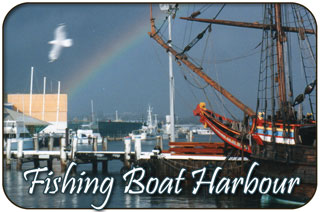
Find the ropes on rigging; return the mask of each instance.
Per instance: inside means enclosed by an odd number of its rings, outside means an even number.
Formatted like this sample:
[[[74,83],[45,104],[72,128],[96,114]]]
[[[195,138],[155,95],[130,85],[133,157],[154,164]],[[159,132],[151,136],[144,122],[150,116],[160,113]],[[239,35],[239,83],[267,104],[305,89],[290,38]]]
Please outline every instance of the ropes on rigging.
[[[212,32],[211,25],[213,24],[209,24],[206,28],[193,39],[184,49],[180,54],[184,54],[192,61],[200,67],[202,67],[205,60],[204,60],[207,49],[209,39],[210,35],[210,32]],[[189,50],[197,44],[204,36],[208,31],[206,42],[205,40],[204,48],[201,59],[197,59],[200,61],[200,64],[192,58],[185,54],[189,51]],[[205,89],[206,88],[207,88],[209,84],[208,83],[204,86],[199,83],[201,82],[196,81],[197,77],[192,79],[196,82],[195,83],[191,82],[184,73],[183,75],[184,79],[188,82],[188,84],[195,88],[202,90],[204,94],[209,106],[212,111],[213,109],[211,102]],[[228,108],[223,101],[223,99],[221,95],[219,98],[217,91],[214,90],[215,97],[218,99],[221,104],[221,108],[225,110],[234,120],[238,120],[234,115]],[[221,12],[225,5],[225,3],[220,9],[213,19],[216,19]],[[254,48],[256,48],[261,44],[259,44]],[[191,77],[194,77],[191,73],[190,74]],[[253,53],[256,54],[257,52]],[[192,14],[195,15],[195,13]]]
[[[207,31],[211,32],[211,29],[212,23],[211,23],[200,33],[186,46],[185,46],[184,50],[179,54],[182,55],[189,51],[190,51],[190,49],[194,47],[203,37],[204,35]],[[225,5],[224,3],[218,12],[213,19],[213,20],[216,19],[221,12],[222,10],[225,6]]]
[[[205,56],[207,49],[209,39],[210,35],[210,32],[212,32],[212,24],[208,24],[208,26],[203,30],[187,45],[184,48],[181,52],[180,55],[185,55],[191,61],[199,67],[202,67],[204,62],[205,62]],[[207,88],[209,84],[203,85],[199,82],[197,78],[192,74],[191,70],[185,71],[185,68],[184,71],[180,65],[181,69],[180,68],[181,72],[185,80],[191,86],[198,89],[202,90],[204,94],[210,108],[212,109],[212,105],[207,93],[208,92],[204,89]],[[193,58],[188,56],[187,53],[189,51],[205,36],[206,33],[207,35],[206,40],[204,45],[205,45],[200,62],[200,64],[193,60]],[[237,120],[237,119],[231,112],[227,107],[223,101],[222,96],[219,97],[217,91],[214,92],[214,93],[216,97],[221,103],[222,107],[219,108],[225,109],[225,111],[231,115],[233,119]],[[168,17],[166,17],[159,29],[155,30],[157,34],[161,35],[161,37],[165,37],[166,36],[162,36],[161,31],[165,25],[168,19]],[[217,13],[212,19],[216,19],[222,11],[225,6],[225,4],[223,4]],[[200,9],[203,12],[207,10],[210,7],[204,6]],[[179,48],[177,47],[172,43],[171,44],[176,48],[179,52]],[[193,95],[195,99],[197,99],[196,95],[192,92]],[[190,81],[190,76],[194,82]],[[184,73],[189,73],[189,76],[188,76]],[[255,48],[256,48],[261,44],[258,44]],[[185,35],[187,34],[185,29]],[[185,38],[184,36],[183,43]],[[168,41],[166,42],[170,42],[172,41]]]
[[[315,46],[310,46],[310,39],[308,34],[304,33],[304,29],[309,28],[314,28],[314,24],[308,15],[308,12],[302,8],[297,6],[291,5],[293,15],[295,22],[295,26],[303,30],[297,33],[300,50],[301,66],[302,66],[301,71],[305,79],[306,86],[311,85],[314,81],[315,77],[316,63],[314,53]],[[315,114],[313,113],[315,112],[314,107],[316,106],[315,101],[315,97],[309,93],[308,96],[309,104],[313,119]],[[298,95],[293,103],[295,105],[302,103],[305,97],[303,94]],[[304,14],[300,14],[303,12],[300,10],[304,10]]]

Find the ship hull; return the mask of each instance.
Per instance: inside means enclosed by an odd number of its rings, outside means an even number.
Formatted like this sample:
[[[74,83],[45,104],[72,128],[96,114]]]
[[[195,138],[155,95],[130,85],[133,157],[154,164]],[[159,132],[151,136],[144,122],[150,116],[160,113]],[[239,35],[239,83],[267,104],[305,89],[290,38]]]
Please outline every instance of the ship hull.
[[[261,177],[282,178],[286,177],[288,178],[292,177],[296,178],[296,177],[300,178],[300,185],[296,186],[291,194],[279,194],[275,196],[279,198],[292,201],[307,203],[312,198],[315,193],[317,185],[316,147],[311,146],[299,145],[290,145],[271,143],[266,143],[262,146],[254,144],[253,143],[252,148],[251,161],[257,161],[260,165],[257,169],[257,175]]]
[[[205,109],[205,105],[204,105],[200,103],[197,107],[193,112],[195,116],[200,116],[200,122],[205,125],[204,126],[205,128],[208,127],[221,139],[225,142],[237,149],[243,150],[243,151],[247,153],[251,153],[251,148],[249,144],[249,140],[244,136],[241,133],[241,132],[230,128],[229,125],[230,126],[235,123],[235,122],[209,110]]]
[[[142,125],[142,123],[138,122],[113,122],[109,121],[111,122],[98,122],[98,126],[99,132],[100,133],[102,137],[106,137],[111,140],[116,139],[121,139],[124,137],[129,135],[132,131],[140,129]]]

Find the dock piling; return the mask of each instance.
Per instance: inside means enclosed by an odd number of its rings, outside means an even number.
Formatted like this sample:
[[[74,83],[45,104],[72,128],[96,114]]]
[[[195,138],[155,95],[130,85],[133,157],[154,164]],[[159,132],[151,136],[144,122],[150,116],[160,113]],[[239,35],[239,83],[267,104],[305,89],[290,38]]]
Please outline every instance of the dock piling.
[[[23,149],[23,139],[21,138],[17,138],[18,145],[17,148],[17,163],[16,168],[17,170],[21,170],[22,169],[22,165]]]
[[[76,139],[75,134],[72,138],[71,143],[71,160],[74,161],[75,159],[75,154],[77,150],[77,137]]]
[[[136,161],[140,160],[141,152],[141,138],[136,138],[135,143],[135,159]]]
[[[33,137],[33,144],[34,150],[38,151],[39,149],[39,139],[37,138],[39,138],[37,134]]]
[[[102,149],[103,151],[107,151],[108,141],[107,137],[102,137]]]
[[[96,173],[98,169],[98,165],[97,162],[96,157],[95,157],[92,162],[92,169],[93,173]],[[96,151],[98,150],[97,145],[97,137],[93,137],[92,140],[93,141],[92,144],[93,146],[92,147],[93,149],[91,150]]]
[[[76,135],[73,135],[71,138],[71,161],[76,161],[75,153],[77,152],[77,145],[78,139],[77,141]],[[72,172],[75,176],[77,169],[76,165],[74,168],[73,166]]]
[[[48,143],[48,150],[51,151],[53,150],[53,146],[54,140],[53,136],[50,132]],[[50,155],[49,158],[47,161],[47,166],[49,170],[52,170],[52,159]]]
[[[6,168],[9,169],[11,168],[11,138],[8,138],[6,142]]]
[[[64,172],[66,170],[67,162],[67,156],[65,151],[66,143],[65,137],[61,137],[60,140],[60,158],[61,168],[61,172]]]
[[[108,143],[108,141],[106,137],[102,137],[102,151],[107,151]],[[102,162],[102,172],[104,173],[108,173],[108,161],[106,160]]]
[[[124,139],[124,166],[128,168],[130,168],[131,165],[130,162],[131,144],[131,138],[127,137],[125,138]]]
[[[50,134],[49,137],[48,146],[48,150],[51,151],[53,150],[54,139],[52,134]]]
[[[39,145],[38,134],[36,134],[33,138],[33,146],[35,151],[38,151],[39,149]],[[35,168],[39,167],[40,163],[39,165],[39,161],[38,157],[34,157],[34,166]]]
[[[70,144],[70,140],[68,139],[70,139],[69,132],[69,128],[65,128],[65,133],[66,145],[69,145]]]
[[[157,140],[156,147],[160,149],[161,151],[163,148],[163,137],[161,136],[157,136]]]
[[[193,140],[193,133],[191,129],[188,134],[189,139],[187,140],[190,142],[194,141]]]

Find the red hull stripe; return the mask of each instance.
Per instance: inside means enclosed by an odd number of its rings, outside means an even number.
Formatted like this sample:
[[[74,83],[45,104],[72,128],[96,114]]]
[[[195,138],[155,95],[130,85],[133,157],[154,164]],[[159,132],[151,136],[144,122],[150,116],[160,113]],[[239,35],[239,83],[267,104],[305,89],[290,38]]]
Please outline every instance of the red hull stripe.
[[[241,150],[242,148],[241,142],[240,142],[236,139],[228,135],[222,131],[220,130],[210,122],[207,118],[203,117],[205,122],[207,123],[210,128],[214,131],[216,135],[220,137],[221,139],[229,144],[234,147]],[[252,153],[251,147],[247,145],[243,145],[243,151],[250,153]]]
[[[254,133],[257,135],[268,137],[272,137],[272,135],[270,135],[259,133]],[[280,138],[293,139],[295,138],[293,137],[287,137],[279,136],[275,136],[273,137]]]

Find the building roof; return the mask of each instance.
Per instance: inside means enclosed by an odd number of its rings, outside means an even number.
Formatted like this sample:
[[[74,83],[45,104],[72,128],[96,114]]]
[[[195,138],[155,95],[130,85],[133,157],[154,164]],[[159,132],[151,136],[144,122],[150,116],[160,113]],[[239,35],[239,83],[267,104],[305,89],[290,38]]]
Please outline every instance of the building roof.
[[[26,126],[30,133],[37,133],[39,132],[47,126],[51,124],[50,123],[40,120],[16,111],[6,108],[4,108],[4,121],[19,121],[24,122],[25,127]]]
[[[37,125],[42,125],[46,126],[50,125],[50,123],[37,119],[19,112],[17,112],[13,110],[6,108],[4,108],[4,120],[7,121],[5,120],[19,121],[23,121],[26,126],[30,125],[39,126]]]

